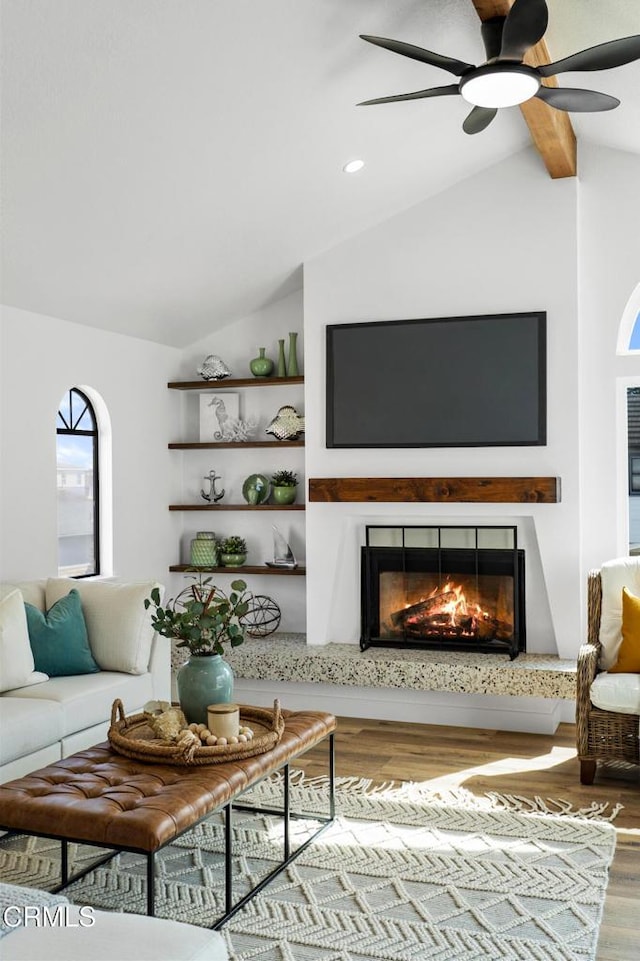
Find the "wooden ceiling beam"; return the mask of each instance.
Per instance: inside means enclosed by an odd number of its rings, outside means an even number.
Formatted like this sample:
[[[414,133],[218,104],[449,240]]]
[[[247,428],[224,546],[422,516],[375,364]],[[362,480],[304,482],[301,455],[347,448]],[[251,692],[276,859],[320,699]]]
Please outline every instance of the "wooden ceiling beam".
[[[519,106],[529,128],[532,139],[550,175],[554,179],[577,176],[577,144],[569,113],[551,107],[535,96]],[[506,16],[515,0],[471,0],[481,22],[497,16]],[[532,66],[539,66],[552,62],[544,37],[525,55],[524,62]],[[557,87],[558,83],[554,76],[542,80],[546,86]]]

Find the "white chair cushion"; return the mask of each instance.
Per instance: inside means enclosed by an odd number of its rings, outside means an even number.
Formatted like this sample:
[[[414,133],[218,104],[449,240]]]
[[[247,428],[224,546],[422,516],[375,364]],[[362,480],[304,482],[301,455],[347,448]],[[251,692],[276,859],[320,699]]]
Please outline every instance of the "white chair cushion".
[[[34,669],[34,659],[29,640],[23,596],[19,589],[5,587],[0,598],[0,692],[11,690],[45,679],[47,675],[37,674]]]
[[[640,675],[623,673],[609,674],[605,672],[597,675],[590,688],[590,698],[594,706],[606,711],[628,714],[640,714]]]
[[[91,649],[94,657],[102,670],[144,675],[148,671],[153,633],[150,610],[145,610],[144,601],[155,587],[162,587],[155,582],[133,583],[120,583],[101,581],[76,580],[65,578],[50,578],[46,586],[46,605],[48,609],[73,588],[79,590]]]
[[[599,638],[602,646],[602,652],[599,665],[602,670],[607,670],[616,663],[622,638],[621,630],[622,614],[622,590],[625,585],[632,594],[640,597],[640,557],[630,556],[609,561],[601,566],[602,603]]]

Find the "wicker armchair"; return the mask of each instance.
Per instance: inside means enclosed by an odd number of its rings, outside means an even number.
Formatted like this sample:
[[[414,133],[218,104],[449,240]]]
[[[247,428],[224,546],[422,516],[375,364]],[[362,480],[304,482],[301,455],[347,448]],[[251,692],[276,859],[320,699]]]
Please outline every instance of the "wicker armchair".
[[[587,643],[581,647],[578,658],[576,706],[576,724],[577,750],[580,763],[580,779],[582,784],[592,784],[595,776],[597,761],[624,761],[640,765],[639,715],[599,710],[590,701],[590,688],[598,670],[601,647],[599,637],[602,594],[600,570],[592,570],[588,576],[588,626]]]

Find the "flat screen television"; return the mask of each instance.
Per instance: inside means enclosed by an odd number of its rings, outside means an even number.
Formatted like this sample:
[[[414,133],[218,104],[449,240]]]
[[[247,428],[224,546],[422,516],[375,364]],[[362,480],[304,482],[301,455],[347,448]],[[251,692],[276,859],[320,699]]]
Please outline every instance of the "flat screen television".
[[[546,444],[546,312],[531,312],[459,317],[399,320],[328,325],[326,339],[326,446],[332,448],[533,446]]]

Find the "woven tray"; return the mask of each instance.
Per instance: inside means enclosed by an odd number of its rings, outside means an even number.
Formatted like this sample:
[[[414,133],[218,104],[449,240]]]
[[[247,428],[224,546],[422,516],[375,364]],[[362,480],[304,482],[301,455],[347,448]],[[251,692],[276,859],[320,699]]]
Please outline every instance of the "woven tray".
[[[237,760],[265,753],[274,747],[281,739],[284,727],[279,700],[275,699],[273,710],[245,705],[240,705],[240,723],[251,728],[254,733],[253,739],[245,743],[196,747],[192,757],[185,757],[183,749],[176,744],[166,742],[156,737],[143,713],[126,717],[122,702],[117,698],[112,705],[111,724],[108,734],[108,739],[114,751],[122,755],[136,760],[186,766],[222,763],[231,760]]]

